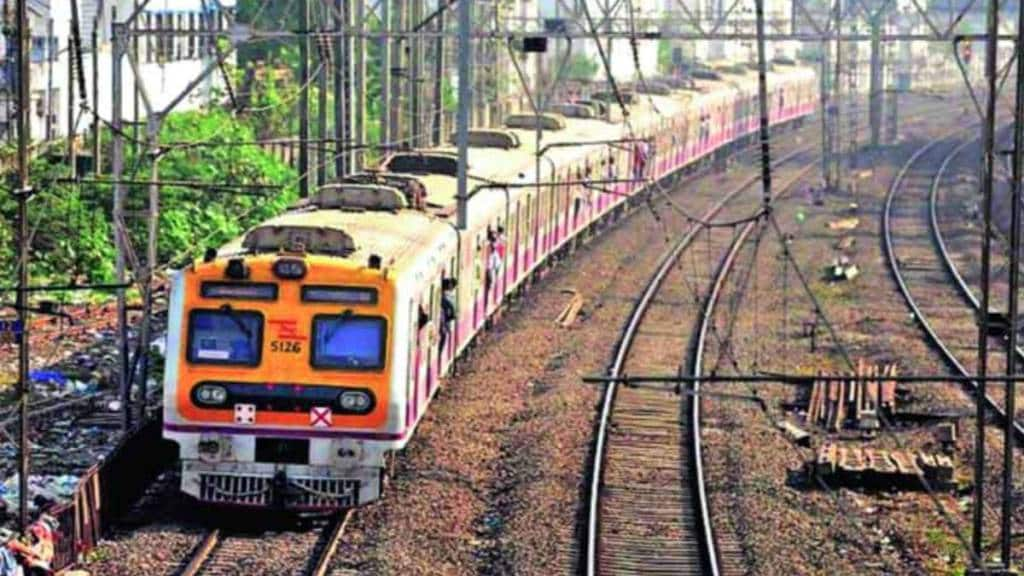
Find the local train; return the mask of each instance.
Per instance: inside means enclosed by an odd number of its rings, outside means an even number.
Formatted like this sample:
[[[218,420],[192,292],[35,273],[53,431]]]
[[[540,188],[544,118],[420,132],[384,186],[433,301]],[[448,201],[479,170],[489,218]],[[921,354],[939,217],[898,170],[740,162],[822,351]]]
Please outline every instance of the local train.
[[[182,491],[204,503],[319,511],[363,505],[380,497],[387,454],[407,445],[449,369],[511,293],[519,289],[546,260],[654,183],[758,137],[757,74],[738,65],[723,71],[702,73],[684,85],[652,82],[615,94],[605,90],[552,106],[542,114],[510,114],[503,129],[471,130],[468,164],[469,188],[465,229],[457,226],[457,157],[453,146],[395,152],[374,169],[323,186],[309,198],[174,274],[170,298],[162,433],[180,447]],[[776,62],[767,76],[772,129],[800,122],[815,111],[818,95],[814,71],[791,62]]]

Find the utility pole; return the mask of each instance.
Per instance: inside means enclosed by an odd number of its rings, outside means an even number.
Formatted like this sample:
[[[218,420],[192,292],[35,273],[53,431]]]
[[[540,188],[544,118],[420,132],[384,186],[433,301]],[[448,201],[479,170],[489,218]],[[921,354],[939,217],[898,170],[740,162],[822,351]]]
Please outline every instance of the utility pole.
[[[45,94],[46,100],[44,110],[46,115],[44,122],[44,134],[47,142],[51,141],[53,137],[53,100],[52,96],[53,92],[53,66],[55,54],[53,44],[51,40],[54,38],[53,31],[54,27],[52,18],[48,18],[44,52],[46,58],[47,76],[47,86]]]
[[[420,31],[414,31],[410,39],[410,58],[409,67],[410,73],[409,86],[410,100],[409,107],[412,145],[415,149],[421,145],[423,136],[421,111],[422,105],[422,67],[423,39]],[[411,0],[411,21],[408,27],[411,30],[417,30],[423,17],[423,0]]]
[[[856,161],[858,117],[860,109],[858,94],[859,86],[859,59],[860,51],[858,42],[852,42],[848,48],[846,67],[847,91],[849,96],[846,103],[847,107],[846,111],[848,150],[847,164],[850,169],[856,168]],[[854,24],[852,32],[857,33],[857,26]]]
[[[972,546],[974,559],[982,565],[974,567],[980,569],[984,567],[983,551],[985,460],[985,403],[981,400],[986,397],[986,378],[988,371],[988,334],[990,322],[991,225],[993,184],[995,164],[994,150],[997,95],[997,55],[999,11],[999,0],[990,0],[987,6],[987,32],[985,74],[988,86],[982,140],[983,171],[981,180],[984,218],[983,242],[981,258],[981,309],[979,313],[977,365],[976,371],[979,378],[977,385],[974,488]],[[1010,331],[1016,331],[1016,326],[1012,326]],[[1011,412],[1008,420],[1014,420]]]
[[[75,90],[76,72],[75,74],[77,49],[81,47],[75,45],[71,35],[69,36],[68,43],[67,68],[67,106],[66,110],[67,118],[66,130],[67,160],[71,178],[77,178],[77,166],[75,132],[75,105],[76,101]],[[77,2],[72,1],[74,16],[71,22],[71,28],[74,36],[77,23]]]
[[[458,155],[457,178],[457,225],[460,230],[466,230],[468,223],[467,205],[468,201],[468,153],[469,109],[473,102],[472,85],[471,51],[472,47],[470,36],[472,21],[472,2],[460,1],[458,7],[458,80],[457,138]]]
[[[321,186],[326,182],[327,166],[327,152],[328,148],[327,143],[328,134],[327,117],[327,101],[328,79],[330,68],[330,44],[328,40],[318,36],[316,44],[317,60],[319,64],[319,72],[317,76],[317,86],[318,90],[317,99],[317,143],[315,156],[316,160],[317,187]],[[336,55],[336,60],[340,62],[344,54],[340,50]],[[319,17],[317,27],[318,31],[326,29],[320,22]],[[324,4],[320,2],[319,7],[324,8]],[[335,75],[335,82],[338,82],[338,75]],[[337,116],[334,122],[338,122]]]
[[[150,183],[148,187],[147,216],[147,247],[145,264],[139,272],[143,290],[143,307],[138,349],[140,355],[139,366],[139,380],[138,417],[137,422],[143,423],[145,419],[150,354],[151,328],[151,319],[153,311],[153,278],[157,260],[157,248],[159,217],[159,163],[161,156],[159,145],[159,134],[161,127],[162,118],[158,112],[154,111],[147,117],[147,152],[150,162]]]
[[[391,81],[390,95],[391,99],[386,112],[390,118],[390,143],[397,144],[402,141],[404,134],[404,129],[401,116],[401,102],[402,96],[401,77],[407,70],[403,57],[403,46],[407,45],[408,36],[392,36],[389,46],[391,53],[391,71],[389,76]],[[404,32],[404,18],[407,6],[407,0],[394,0],[391,10],[391,28],[394,33]]]
[[[301,0],[300,27],[304,34],[299,42],[300,72],[299,125],[299,193],[301,198],[307,198],[309,194],[309,85],[310,78],[309,59],[310,37],[308,33],[310,24],[309,0]]]
[[[111,25],[112,29],[112,87],[112,176],[114,181],[112,211],[115,251],[115,271],[116,283],[124,286],[126,278],[126,252],[127,232],[124,219],[124,208],[125,190],[122,181],[124,165],[123,110],[123,59],[125,52],[125,24],[117,21],[116,6],[112,11]],[[131,381],[128,367],[129,361],[126,292],[122,286],[116,290],[116,298],[118,333],[118,382],[121,394],[122,410],[122,429],[127,432],[132,426],[131,393]],[[98,51],[98,46],[94,46],[94,51]]]
[[[834,66],[834,76],[832,88],[832,95],[834,111],[833,121],[831,125],[831,138],[832,146],[830,152],[830,164],[829,168],[830,180],[828,188],[837,192],[841,186],[841,170],[839,169],[840,159],[837,155],[841,155],[842,147],[840,137],[842,103],[840,99],[842,80],[842,0],[835,0],[834,9],[834,22],[836,34]]]
[[[436,31],[440,34],[434,41],[434,50],[433,54],[434,66],[434,77],[432,102],[433,110],[432,145],[439,146],[443,143],[444,133],[443,81],[445,66],[445,45],[443,35],[445,27],[445,8],[448,0],[438,0],[438,15],[436,19]]]
[[[831,48],[829,41],[823,41],[821,45],[821,56],[819,76],[819,94],[821,114],[822,154],[821,176],[823,184],[827,191],[831,183],[832,145],[832,132],[830,128],[832,121],[832,99],[830,98],[831,84],[829,73],[830,65],[829,66]]]
[[[20,338],[18,342],[18,379],[19,433],[19,526],[22,533],[26,532],[29,524],[28,510],[31,445],[29,437],[31,386],[29,378],[30,342],[30,321],[28,297],[30,252],[28,218],[28,202],[31,191],[29,177],[30,113],[30,35],[27,6],[28,0],[18,0],[16,11],[18,38],[17,61],[17,84],[18,186],[16,193],[18,219],[17,226],[18,279],[17,302],[17,321],[20,328]]]
[[[335,148],[334,169],[336,178],[340,178],[347,173],[347,154],[345,150],[349,146],[348,127],[349,117],[346,112],[348,105],[348,95],[346,89],[346,68],[351,66],[350,59],[347,49],[348,38],[340,33],[335,38],[334,54],[334,128]],[[351,10],[351,3],[344,0],[335,0],[335,10],[334,27],[336,31],[342,31],[349,25]]]
[[[392,95],[392,56],[391,43],[388,36],[380,37],[379,44],[381,59],[381,71],[380,75],[381,93],[381,102],[383,106],[380,110],[381,134],[380,143],[386,146],[390,144],[394,138],[393,132],[394,128],[391,121]],[[383,32],[392,32],[390,0],[380,0],[380,16]]]
[[[759,134],[761,151],[762,195],[762,205],[765,210],[769,209],[772,199],[772,181],[770,151],[769,110],[770,104],[768,99],[767,84],[767,66],[766,49],[764,35],[764,0],[755,0],[755,12],[757,43],[758,71],[758,97],[760,112]]]
[[[882,85],[883,81],[883,65],[881,41],[881,15],[877,15],[870,20],[871,40],[870,65],[869,108],[870,142],[872,147],[879,147],[881,138],[881,128],[883,113]]]
[[[95,177],[99,177],[101,173],[101,129],[99,115],[99,53],[98,30],[102,20],[101,15],[97,14],[94,21],[91,33],[92,55],[92,68],[91,72],[92,80],[92,137],[93,172]]]
[[[353,171],[362,170],[365,156],[365,152],[362,148],[366,141],[365,119],[366,107],[366,40],[362,35],[365,30],[365,0],[355,0],[353,17],[357,35],[352,46],[355,55],[350,60],[354,68],[353,75],[352,115],[354,120],[353,127],[354,132],[353,136],[355,147],[350,158]]]
[[[1006,376],[1016,376],[1017,367],[1019,275],[1021,240],[1021,194],[1022,156],[1024,150],[1024,61],[1018,54],[1013,130],[1014,134],[1012,160],[1010,251],[1009,260],[1008,321],[1010,328],[1006,342]],[[1013,472],[1015,443],[1014,439],[1016,383],[1008,379],[1006,383],[1005,409],[1007,416],[1004,429],[1003,478],[1003,492],[1001,512],[1001,558],[1005,569],[1009,570],[1011,566],[1011,546],[1014,499]],[[1024,45],[1024,10],[1018,9],[1018,46]]]
[[[140,80],[132,69],[133,84],[132,135],[131,151],[134,157],[138,159],[140,154],[139,143],[140,105]],[[140,16],[136,16],[131,23],[132,34],[132,50],[136,59],[140,59],[139,50],[140,38],[138,34]],[[164,39],[163,36],[158,36],[156,49],[157,59],[161,58]],[[132,14],[137,14],[139,9],[139,0],[133,0],[133,9]],[[149,52],[153,47],[148,37],[146,43],[146,48]],[[158,14],[157,26],[159,29],[160,21]],[[148,13],[147,19],[151,17]],[[78,0],[72,0],[73,3]]]

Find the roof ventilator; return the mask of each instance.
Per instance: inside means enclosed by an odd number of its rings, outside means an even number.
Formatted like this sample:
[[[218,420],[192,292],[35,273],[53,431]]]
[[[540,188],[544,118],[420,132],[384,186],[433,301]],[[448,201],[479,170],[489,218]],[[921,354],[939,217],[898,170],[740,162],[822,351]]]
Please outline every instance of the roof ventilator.
[[[670,95],[672,88],[666,83],[655,80],[648,80],[640,83],[636,87],[636,91],[643,94],[662,95]]]
[[[334,228],[293,225],[278,225],[268,224],[253,228],[244,236],[242,247],[253,253],[300,252],[322,254],[345,257],[356,250],[353,238],[342,230]]]
[[[590,99],[605,102],[618,102],[614,91],[601,91],[590,94]],[[630,105],[634,104],[634,94],[629,91],[620,91],[621,100],[623,104]]]
[[[555,104],[550,107],[553,112],[560,114],[568,118],[588,119],[592,119],[598,116],[594,106],[581,103],[562,103],[560,104]]]
[[[317,191],[314,202],[320,209],[327,209],[379,211],[397,212],[408,207],[407,197],[399,190],[390,186],[367,184],[336,183],[323,186]]]
[[[506,117],[505,123],[506,127],[515,129],[534,130],[538,128],[548,131],[556,131],[564,129],[566,126],[564,117],[559,114],[547,113],[542,113],[537,115],[531,114],[512,114]]]
[[[473,129],[468,132],[468,146],[476,148],[496,148],[507,150],[519,148],[521,144],[518,135],[507,130],[489,129]],[[457,134],[452,134],[449,141],[454,145],[456,141]]]
[[[385,171],[395,173],[414,173],[445,175],[455,177],[457,173],[458,159],[456,155],[452,153],[431,151],[413,151],[397,153],[391,156],[382,167]]]
[[[426,189],[422,182],[415,176],[377,172],[363,172],[345,176],[340,182],[348,184],[355,184],[381,186],[387,186],[398,190],[404,195],[407,207],[421,211],[425,207]]]

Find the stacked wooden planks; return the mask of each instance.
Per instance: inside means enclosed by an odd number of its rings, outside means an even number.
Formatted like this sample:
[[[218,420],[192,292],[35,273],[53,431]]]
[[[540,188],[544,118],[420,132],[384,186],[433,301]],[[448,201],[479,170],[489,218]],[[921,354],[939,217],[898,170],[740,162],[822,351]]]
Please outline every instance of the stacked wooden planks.
[[[828,430],[838,431],[849,422],[858,427],[877,428],[879,410],[886,410],[890,413],[895,412],[896,402],[896,383],[894,379],[897,375],[897,368],[896,364],[870,365],[860,359],[856,372],[848,375],[848,379],[840,380],[818,380],[813,383],[807,410],[807,423],[818,424]]]
[[[815,475],[833,485],[914,490],[923,488],[922,478],[926,479],[931,487],[944,489],[952,487],[954,478],[954,464],[947,455],[856,447],[846,447],[833,443],[828,443],[821,446],[811,468]]]

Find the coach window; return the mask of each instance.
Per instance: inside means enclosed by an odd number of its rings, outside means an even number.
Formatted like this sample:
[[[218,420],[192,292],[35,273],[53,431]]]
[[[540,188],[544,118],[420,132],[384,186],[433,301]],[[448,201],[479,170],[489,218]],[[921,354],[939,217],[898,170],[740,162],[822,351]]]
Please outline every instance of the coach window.
[[[385,319],[381,317],[361,316],[348,313],[339,315],[316,315],[313,321],[313,335],[312,364],[315,368],[354,370],[379,370],[384,368],[387,331]]]

